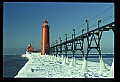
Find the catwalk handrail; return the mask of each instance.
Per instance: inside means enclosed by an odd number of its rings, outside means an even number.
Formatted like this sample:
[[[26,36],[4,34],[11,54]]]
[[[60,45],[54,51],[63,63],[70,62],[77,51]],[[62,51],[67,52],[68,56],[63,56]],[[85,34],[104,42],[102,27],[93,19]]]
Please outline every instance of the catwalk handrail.
[[[100,30],[106,27],[110,26],[114,24],[114,22],[112,22],[110,23],[105,25],[98,28],[92,30],[83,34],[83,35],[78,36],[72,39],[68,40],[56,45],[50,47],[50,48],[53,47],[59,46],[73,41],[77,39],[78,38],[87,38],[82,36],[85,36],[90,33],[95,31]],[[111,29],[113,28],[108,28]]]

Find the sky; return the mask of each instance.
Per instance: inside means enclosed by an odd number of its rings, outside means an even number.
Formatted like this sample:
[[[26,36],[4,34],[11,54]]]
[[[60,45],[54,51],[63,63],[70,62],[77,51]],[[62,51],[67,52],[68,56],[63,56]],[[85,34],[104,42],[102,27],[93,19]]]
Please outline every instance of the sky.
[[[96,26],[91,27],[97,22],[100,17],[103,22],[99,25],[101,26],[109,23],[114,21],[114,3],[96,3],[78,2],[4,2],[3,5],[3,47],[6,48],[27,48],[29,44],[32,44],[36,50],[41,48],[41,41],[42,31],[41,27],[43,22],[45,19],[49,22],[50,28],[50,42],[55,42],[55,40],[59,40],[59,37],[61,37],[63,41],[65,38],[65,33],[67,33],[67,37],[71,37],[73,30],[71,29],[75,28],[76,36],[79,35],[81,35],[81,30],[83,26],[86,30],[85,18],[86,16],[88,20],[92,19],[93,20],[89,21],[89,26],[91,26],[90,30],[98,27]],[[114,35],[112,31],[107,31],[109,32],[103,32],[103,33],[101,41],[101,48],[105,50],[106,49],[107,49],[113,52],[114,48]],[[104,22],[104,20],[105,20],[111,17],[112,18]],[[87,45],[87,41],[85,41],[85,46]],[[104,10],[109,9],[106,11]]]

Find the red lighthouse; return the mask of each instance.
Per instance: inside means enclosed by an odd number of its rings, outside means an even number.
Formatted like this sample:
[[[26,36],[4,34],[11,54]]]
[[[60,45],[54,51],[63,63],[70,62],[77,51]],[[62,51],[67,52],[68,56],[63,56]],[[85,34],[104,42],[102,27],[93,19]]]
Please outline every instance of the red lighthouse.
[[[41,48],[40,53],[41,51],[41,55],[44,55],[45,53],[49,54],[49,51],[46,51],[47,46],[49,43],[49,28],[50,28],[47,21],[45,19],[42,25],[42,35]]]
[[[34,49],[31,44],[30,44],[27,49],[27,52],[33,52],[34,50]]]

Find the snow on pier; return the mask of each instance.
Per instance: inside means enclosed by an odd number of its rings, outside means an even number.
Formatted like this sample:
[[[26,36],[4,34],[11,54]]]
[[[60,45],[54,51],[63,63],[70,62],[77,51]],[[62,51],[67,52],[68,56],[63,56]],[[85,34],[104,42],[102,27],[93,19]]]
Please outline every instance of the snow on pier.
[[[40,53],[34,53],[28,54],[27,52],[26,56],[29,60],[28,61],[22,68],[14,78],[114,78],[114,72],[113,72],[114,67],[111,67],[115,65],[113,63],[112,66],[107,65],[109,64],[104,64],[104,67],[103,64],[103,62],[101,58],[100,62],[102,62],[102,63],[96,62],[85,61],[84,59],[78,60],[74,58],[66,58],[62,56],[63,57],[57,57],[50,55],[51,56],[47,55],[40,55]],[[112,73],[113,73],[113,74],[109,74]]]

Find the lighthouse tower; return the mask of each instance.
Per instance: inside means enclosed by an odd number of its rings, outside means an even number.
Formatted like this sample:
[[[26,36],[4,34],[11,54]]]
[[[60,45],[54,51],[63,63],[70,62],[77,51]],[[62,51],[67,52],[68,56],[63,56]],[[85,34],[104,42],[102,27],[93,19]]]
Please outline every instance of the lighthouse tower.
[[[49,43],[49,28],[50,28],[47,21],[45,19],[42,25],[42,35],[41,48],[40,53],[41,51],[41,55],[44,55],[45,53],[49,54],[49,53],[48,49],[46,52],[46,49]]]

